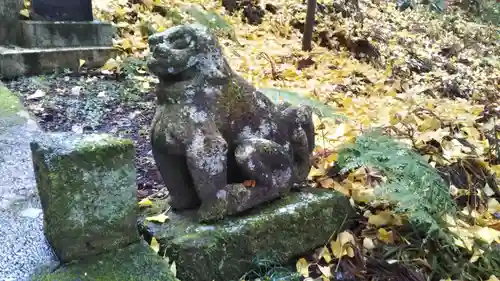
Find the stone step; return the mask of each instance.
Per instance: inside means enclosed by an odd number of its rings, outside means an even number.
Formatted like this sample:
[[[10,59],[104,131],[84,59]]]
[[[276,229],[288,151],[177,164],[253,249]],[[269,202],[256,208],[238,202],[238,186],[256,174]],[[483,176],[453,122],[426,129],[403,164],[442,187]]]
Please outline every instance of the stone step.
[[[61,22],[39,21],[19,21],[19,30],[16,45],[27,48],[43,48],[66,47],[101,46],[112,46],[112,38],[115,31],[111,24],[96,22]]]
[[[0,77],[9,79],[25,75],[37,75],[45,73],[51,73],[57,70],[63,70],[68,69],[76,72],[80,66],[80,60],[85,60],[85,66],[93,68],[101,67],[113,54],[115,50],[111,47],[94,46],[94,47],[47,48],[45,49],[33,48],[29,49],[21,48],[12,48],[0,47]]]

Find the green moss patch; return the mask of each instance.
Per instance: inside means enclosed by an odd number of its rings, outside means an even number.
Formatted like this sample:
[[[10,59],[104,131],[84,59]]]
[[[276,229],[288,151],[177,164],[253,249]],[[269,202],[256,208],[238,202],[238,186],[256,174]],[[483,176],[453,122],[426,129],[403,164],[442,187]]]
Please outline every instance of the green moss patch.
[[[64,262],[80,259],[130,244],[139,240],[136,223],[136,178],[134,162],[134,148],[131,140],[124,140],[101,134],[87,135],[83,136],[69,133],[53,133],[41,136],[31,144],[37,186],[44,212],[44,227],[46,236],[60,259]]]
[[[0,117],[13,115],[20,111],[22,109],[22,105],[18,98],[18,97],[11,93],[8,89],[4,87],[2,83],[0,81]]]
[[[157,255],[148,247],[140,243],[136,243],[125,248],[113,251],[84,260],[65,265],[51,273],[46,273],[35,276],[32,280],[35,281],[137,281],[172,281],[176,280],[174,276],[170,270],[167,262]]]
[[[141,220],[141,231],[145,233],[145,237],[155,237],[160,245],[160,254],[168,257],[176,262],[178,278],[183,281],[189,281],[236,280],[251,269],[253,261],[258,258],[270,259],[279,263],[285,263],[302,254],[306,253],[327,242],[330,236],[348,226],[354,213],[347,198],[336,191],[313,189],[307,189],[300,192],[294,192],[286,197],[255,209],[243,216],[227,218],[220,222],[212,224],[198,224],[191,213],[178,214],[169,212],[170,221],[162,224]]]

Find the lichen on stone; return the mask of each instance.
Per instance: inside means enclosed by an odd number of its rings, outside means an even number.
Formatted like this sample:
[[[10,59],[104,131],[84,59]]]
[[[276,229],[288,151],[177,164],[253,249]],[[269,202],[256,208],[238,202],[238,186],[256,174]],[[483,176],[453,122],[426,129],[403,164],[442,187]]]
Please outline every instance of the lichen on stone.
[[[236,214],[276,198],[287,192],[293,183],[306,180],[303,171],[311,168],[310,157],[313,145],[307,141],[314,140],[314,128],[310,111],[290,106],[280,108],[253,86],[235,73],[228,64],[216,36],[207,28],[199,24],[176,26],[151,36],[148,41],[151,55],[148,59],[148,67],[151,73],[158,76],[160,82],[156,90],[158,104],[152,126],[151,139],[153,155],[166,186],[171,195],[171,205],[177,211],[197,209],[201,220],[219,219],[226,214]],[[305,141],[295,141],[293,133],[297,128],[308,135]],[[247,180],[255,180],[256,186],[250,189],[236,186]],[[297,110],[306,114],[298,118]]]
[[[107,135],[80,135],[69,133],[48,133],[40,136],[31,143],[37,185],[44,212],[44,220],[46,236],[61,260],[68,261],[105,251],[120,245],[125,245],[139,239],[134,222],[136,214],[135,194],[136,192],[134,159],[135,153],[131,141],[111,137]]]

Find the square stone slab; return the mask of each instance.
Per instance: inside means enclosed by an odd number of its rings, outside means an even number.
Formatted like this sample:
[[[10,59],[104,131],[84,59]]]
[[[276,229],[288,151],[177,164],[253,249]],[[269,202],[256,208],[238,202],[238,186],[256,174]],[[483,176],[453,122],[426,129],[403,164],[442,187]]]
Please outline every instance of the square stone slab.
[[[237,280],[249,270],[256,258],[266,258],[281,263],[292,262],[299,256],[307,253],[327,243],[330,236],[348,227],[354,215],[354,211],[346,197],[338,192],[330,190],[308,188],[299,192],[294,192],[283,198],[260,207],[241,217],[230,217],[220,222],[212,224],[200,224],[196,222],[192,213],[177,214],[173,212],[168,212],[169,220],[162,224],[140,220],[141,231],[147,239],[156,238],[160,245],[160,255],[168,257],[176,262],[177,268],[177,277],[183,281]]]

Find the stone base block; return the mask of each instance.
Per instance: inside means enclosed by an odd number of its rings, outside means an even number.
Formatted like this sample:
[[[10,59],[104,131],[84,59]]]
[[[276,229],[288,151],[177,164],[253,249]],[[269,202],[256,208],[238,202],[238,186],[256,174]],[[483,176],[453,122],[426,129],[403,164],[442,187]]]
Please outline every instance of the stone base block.
[[[336,191],[315,189],[311,188],[292,193],[288,196],[255,209],[243,216],[229,218],[214,224],[202,224],[196,223],[193,214],[186,213],[178,214],[172,212],[168,215],[170,220],[162,225],[140,219],[140,230],[148,240],[154,236],[160,243],[160,255],[168,257],[176,262],[177,268],[177,277],[183,281],[206,281],[221,280],[225,281],[236,280],[250,270],[254,261],[259,258],[270,259],[279,263],[284,263],[292,261],[298,256],[325,244],[333,233],[340,231],[349,226],[351,220],[354,216],[354,212],[347,198]]]
[[[84,60],[87,67],[97,68],[102,66],[114,53],[113,47],[82,47],[60,48],[39,49],[5,48],[0,46],[0,78],[13,78],[25,75],[38,75],[47,73],[51,73],[57,70],[61,71],[67,69],[75,71],[80,67],[80,60]]]
[[[128,245],[139,240],[136,221],[137,217],[136,208],[136,173],[134,163],[135,152],[132,142],[128,140],[117,139],[107,135],[78,135],[67,133],[53,133],[40,136],[31,143],[32,156],[38,192],[40,196],[44,217],[44,232],[55,253],[63,263],[84,258]]]
[[[156,254],[147,246],[137,243],[132,245],[97,256],[87,259],[64,265],[54,272],[49,272],[41,273],[30,280],[36,281],[68,281],[72,280],[87,281],[123,281],[127,280],[140,281],[174,281],[176,280],[173,274],[169,269],[168,263]]]
[[[18,46],[26,48],[46,48],[69,47],[78,47],[95,46],[108,47],[113,45],[112,39],[115,31],[111,24],[95,22],[61,22],[39,21],[20,21],[19,26],[19,32],[17,42]]]

